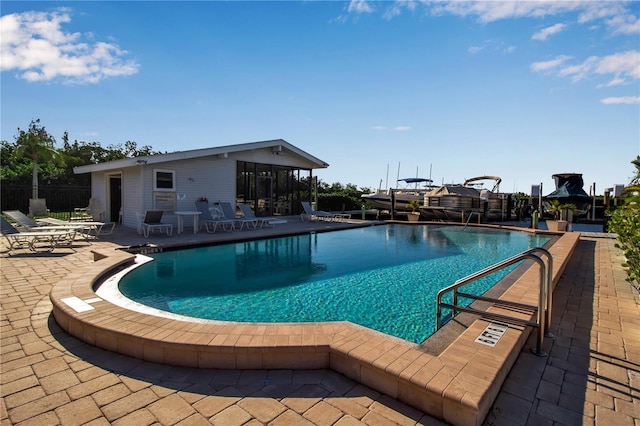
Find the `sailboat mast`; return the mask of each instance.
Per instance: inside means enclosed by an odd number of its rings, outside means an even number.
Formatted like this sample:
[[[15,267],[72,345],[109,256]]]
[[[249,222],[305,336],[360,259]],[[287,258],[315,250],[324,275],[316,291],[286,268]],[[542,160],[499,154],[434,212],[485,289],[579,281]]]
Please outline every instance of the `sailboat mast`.
[[[389,168],[389,162],[387,165],[386,177],[385,186],[386,190],[387,189],[389,188],[388,184]]]

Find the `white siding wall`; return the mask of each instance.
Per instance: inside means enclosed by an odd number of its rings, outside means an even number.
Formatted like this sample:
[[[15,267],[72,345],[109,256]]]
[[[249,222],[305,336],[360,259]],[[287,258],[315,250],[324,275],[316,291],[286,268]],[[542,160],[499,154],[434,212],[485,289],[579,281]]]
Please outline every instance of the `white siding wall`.
[[[176,195],[184,195],[184,200],[176,200],[176,210],[195,210],[195,201],[202,197],[206,197],[210,202],[221,201],[235,202],[236,190],[236,159],[228,158],[203,158],[161,164],[140,166],[123,169],[122,174],[123,208],[123,223],[125,227],[137,228],[136,212],[140,213],[154,208],[153,197],[153,178],[155,168],[175,172]],[[163,222],[171,223],[177,226],[177,217],[168,211],[163,218]],[[104,192],[106,187],[105,176],[98,178],[105,183],[101,184]],[[185,225],[190,226],[188,220]],[[91,190],[97,191],[97,187]]]
[[[105,173],[103,172],[93,172],[91,178],[91,197],[98,199],[102,206],[106,206],[106,196]]]
[[[136,212],[144,212],[144,200],[142,186],[143,184],[142,179],[144,171],[142,167],[135,167],[133,168],[126,168],[122,170],[122,198],[123,220],[123,226],[133,228],[137,228],[138,223],[136,217]],[[150,177],[152,175],[148,173]]]
[[[176,201],[176,210],[193,210],[195,201],[202,197],[206,197],[210,202],[221,201],[235,202],[236,192],[236,160],[232,158],[221,159],[213,158],[198,159],[181,161],[165,164],[163,169],[175,171],[176,187],[177,194],[184,194],[185,199]]]
[[[100,206],[106,211],[106,187],[104,183],[105,181],[105,172],[96,172],[92,173],[91,180],[91,198],[97,199]]]

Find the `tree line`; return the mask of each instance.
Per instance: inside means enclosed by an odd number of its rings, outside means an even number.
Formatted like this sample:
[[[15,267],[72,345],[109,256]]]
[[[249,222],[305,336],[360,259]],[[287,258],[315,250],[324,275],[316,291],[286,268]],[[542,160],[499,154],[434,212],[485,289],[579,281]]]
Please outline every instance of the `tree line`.
[[[139,147],[135,141],[127,141],[123,144],[110,145],[105,148],[98,142],[76,141],[70,142],[68,132],[63,133],[61,147],[56,147],[55,137],[51,135],[41,123],[39,118],[31,121],[27,129],[18,129],[13,142],[1,140],[0,159],[2,166],[0,170],[0,178],[3,184],[12,184],[31,185],[35,190],[40,182],[45,182],[49,185],[89,186],[91,177],[87,175],[74,175],[73,167],[89,164],[93,164],[138,156],[157,154],[150,146]]]

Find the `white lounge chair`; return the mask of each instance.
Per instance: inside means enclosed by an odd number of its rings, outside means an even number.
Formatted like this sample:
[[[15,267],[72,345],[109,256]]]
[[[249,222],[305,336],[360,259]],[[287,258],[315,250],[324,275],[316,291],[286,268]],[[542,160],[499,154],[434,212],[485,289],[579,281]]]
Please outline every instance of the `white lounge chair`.
[[[146,237],[149,237],[149,233],[154,231],[156,229],[161,232],[165,232],[168,236],[172,236],[173,227],[171,224],[163,223],[161,221],[163,215],[163,211],[155,210],[149,210],[142,214],[136,212],[136,216],[138,221],[138,233],[142,234]]]
[[[14,221],[15,221],[18,229],[22,232],[31,232],[50,231],[72,229],[76,230],[77,232],[81,232],[82,226],[78,224],[69,222],[65,222],[62,224],[53,225],[44,223],[40,223],[29,217],[20,211],[18,210],[7,210],[2,213]]]
[[[34,232],[72,229],[76,231],[76,237],[81,237],[87,240],[93,238],[97,238],[105,224],[101,222],[70,222],[48,217],[34,220],[18,210],[3,211],[3,213],[16,222],[19,228],[24,231]]]
[[[250,204],[239,204],[239,207],[245,219],[256,220],[261,229],[264,226],[274,226],[275,222],[274,218],[269,218],[257,217],[251,208]]]
[[[312,209],[310,202],[306,201],[301,202],[304,211],[301,215],[301,220],[316,221],[320,220],[327,221],[341,221],[345,219],[349,219],[351,216],[350,214],[334,213],[327,212],[323,211],[316,211]]]
[[[204,224],[206,229],[208,233],[214,233],[217,229],[218,226],[221,226],[223,230],[234,230],[234,220],[228,220],[222,217],[214,217],[212,214],[207,201],[196,201],[195,204],[197,210],[201,212],[200,218],[200,222]]]
[[[228,202],[221,202],[220,206],[226,219],[234,221],[234,228],[237,229],[239,225],[240,231],[246,223],[248,228],[253,227],[254,229],[257,228],[258,220],[254,219],[240,218],[236,216],[235,210],[232,205]]]
[[[71,220],[84,221],[90,220],[97,221],[102,221],[104,216],[104,209],[101,204],[100,200],[96,198],[90,198],[89,201],[88,206],[83,208],[75,208],[74,211],[75,216]]]
[[[38,224],[44,224],[50,226],[59,226],[76,227],[82,230],[82,232],[86,239],[93,238],[98,238],[101,234],[107,235],[111,234],[115,226],[115,222],[106,223],[97,221],[75,221],[71,222],[49,217],[49,218],[37,219]],[[108,229],[103,232],[105,225]]]
[[[14,249],[25,248],[35,252],[41,247],[45,248],[45,251],[52,252],[57,246],[71,246],[75,236],[75,229],[47,230],[28,232],[21,232],[12,225],[3,217],[0,216],[1,232],[8,242],[10,250]]]

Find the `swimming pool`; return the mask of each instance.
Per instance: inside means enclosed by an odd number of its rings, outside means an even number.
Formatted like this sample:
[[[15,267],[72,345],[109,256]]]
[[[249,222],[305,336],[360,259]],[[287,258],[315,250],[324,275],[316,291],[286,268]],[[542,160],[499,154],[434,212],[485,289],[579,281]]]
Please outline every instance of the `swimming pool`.
[[[132,300],[165,311],[198,318],[246,322],[291,322],[348,321],[416,343],[421,342],[435,330],[435,295],[439,289],[466,275],[529,248],[542,246],[549,240],[548,236],[501,230],[448,226],[390,224],[348,230],[284,237],[166,252],[150,255],[156,260],[137,268],[123,277],[119,284],[120,291]],[[508,271],[494,275],[475,284],[480,291],[488,289]]]

